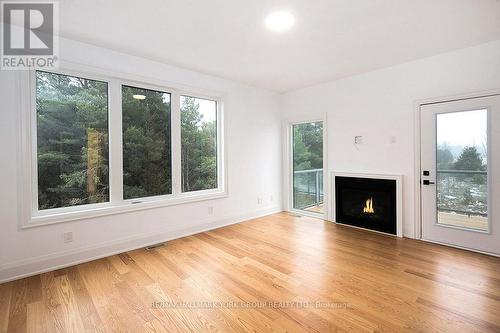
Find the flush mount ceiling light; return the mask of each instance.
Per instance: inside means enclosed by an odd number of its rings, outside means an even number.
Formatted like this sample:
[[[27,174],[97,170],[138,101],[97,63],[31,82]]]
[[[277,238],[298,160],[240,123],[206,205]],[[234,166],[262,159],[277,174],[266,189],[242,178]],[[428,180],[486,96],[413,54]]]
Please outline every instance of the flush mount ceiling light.
[[[142,100],[146,99],[146,96],[144,95],[136,94],[132,96],[133,98],[138,100]]]
[[[294,17],[291,13],[284,11],[278,11],[270,14],[266,19],[265,23],[267,28],[273,31],[278,32],[283,32],[290,29],[294,25],[295,21]]]

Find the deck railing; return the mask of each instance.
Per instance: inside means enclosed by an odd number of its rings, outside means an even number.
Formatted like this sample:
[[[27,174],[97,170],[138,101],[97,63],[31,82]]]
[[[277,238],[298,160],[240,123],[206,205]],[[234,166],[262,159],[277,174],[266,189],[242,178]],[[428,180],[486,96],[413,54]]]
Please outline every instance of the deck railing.
[[[323,204],[324,195],[323,190],[323,169],[311,169],[309,170],[302,170],[294,171],[293,176],[293,180],[294,194],[293,198],[294,202],[294,208],[299,209],[305,209]]]
[[[478,175],[476,174],[483,175],[487,175],[487,171],[483,171],[465,170],[437,170],[437,174],[444,174],[442,173],[449,174],[455,174],[474,175]]]
[[[473,176],[478,175],[483,176],[487,176],[487,171],[471,170],[437,170],[438,180],[437,178],[438,183],[440,179],[439,175],[444,175],[446,174],[454,176],[459,176],[461,175],[465,177],[468,176]],[[447,212],[451,212],[463,215],[472,216],[478,216],[487,217],[487,213],[471,209],[454,209],[456,208],[451,209],[446,207],[442,207],[438,202],[438,211]],[[487,199],[487,194],[485,191],[484,195]],[[487,181],[485,178],[485,182]]]

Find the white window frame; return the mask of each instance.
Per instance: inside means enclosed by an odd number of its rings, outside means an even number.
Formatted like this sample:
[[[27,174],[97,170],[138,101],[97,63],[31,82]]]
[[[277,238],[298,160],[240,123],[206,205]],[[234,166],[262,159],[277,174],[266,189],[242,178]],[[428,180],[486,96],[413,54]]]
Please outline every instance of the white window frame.
[[[38,226],[143,210],[227,197],[226,151],[224,142],[225,134],[225,119],[223,110],[225,97],[225,93],[215,92],[174,84],[148,77],[147,78],[64,62],[58,70],[49,70],[44,72],[79,77],[108,83],[108,133],[109,155],[109,198],[108,202],[42,210],[38,210],[37,138],[36,97],[36,70],[21,72],[19,85],[20,97],[18,158],[22,167],[19,177],[19,212],[21,216],[21,228],[28,228]],[[121,97],[122,85],[170,93],[171,99],[171,112],[172,194],[123,200],[123,193],[122,101]],[[180,98],[181,94],[216,101],[217,107],[217,171],[218,187],[214,189],[181,193],[181,157]]]
[[[306,216],[323,219],[330,219],[332,206],[330,202],[330,196],[328,172],[327,139],[328,138],[327,133],[328,128],[327,121],[327,113],[323,114],[298,116],[284,120],[283,125],[284,146],[283,149],[284,153],[283,168],[283,187],[285,210],[294,214]],[[296,209],[293,206],[293,147],[292,130],[294,125],[312,123],[315,122],[323,122],[323,183],[324,209],[323,213],[308,212],[308,211]]]

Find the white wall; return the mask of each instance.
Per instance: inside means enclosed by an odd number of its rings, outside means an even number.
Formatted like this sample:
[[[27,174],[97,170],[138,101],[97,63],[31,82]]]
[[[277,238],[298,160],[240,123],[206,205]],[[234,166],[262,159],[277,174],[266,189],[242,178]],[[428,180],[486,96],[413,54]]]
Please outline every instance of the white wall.
[[[500,88],[500,41],[452,52],[315,86],[284,94],[283,117],[287,118],[310,114],[327,113],[328,144],[328,171],[378,173],[404,174],[404,236],[414,237],[415,180],[414,173],[414,103],[418,100]],[[353,145],[355,135],[363,135],[364,143],[358,146]],[[396,143],[390,144],[390,136],[396,136]]]
[[[221,92],[225,94],[226,138],[228,177],[228,198],[180,205],[26,229],[20,229],[18,206],[24,204],[17,199],[18,187],[15,176],[20,170],[20,165],[16,163],[18,137],[19,87],[16,83],[18,71],[0,71],[0,152],[2,157],[0,179],[0,281],[50,268],[129,249],[217,226],[281,210],[281,121],[280,116],[281,96],[275,93],[206,75],[80,43],[63,39],[61,43],[61,58],[68,61],[121,73],[138,75],[194,88]],[[74,232],[74,243],[63,244],[63,233],[68,231]],[[208,206],[214,206],[214,215],[208,216]],[[258,197],[263,197],[263,204],[258,204]]]

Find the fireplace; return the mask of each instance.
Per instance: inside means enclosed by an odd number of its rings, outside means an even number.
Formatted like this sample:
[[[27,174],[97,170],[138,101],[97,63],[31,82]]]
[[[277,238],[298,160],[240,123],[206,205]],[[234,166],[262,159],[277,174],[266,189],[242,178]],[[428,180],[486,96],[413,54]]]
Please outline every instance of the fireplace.
[[[339,176],[335,176],[335,222],[395,235],[400,234],[397,229],[398,223],[398,187],[397,179]]]

